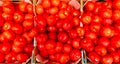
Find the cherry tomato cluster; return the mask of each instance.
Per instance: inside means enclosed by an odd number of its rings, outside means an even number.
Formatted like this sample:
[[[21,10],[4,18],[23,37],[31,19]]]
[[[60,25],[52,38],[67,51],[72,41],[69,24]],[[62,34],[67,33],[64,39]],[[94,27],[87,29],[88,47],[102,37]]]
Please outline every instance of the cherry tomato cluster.
[[[83,24],[85,34],[83,40],[81,40],[81,47],[86,50],[88,58],[95,64],[117,64],[117,63],[119,64],[120,60],[120,33],[119,35],[120,31],[120,21],[119,23],[120,19],[120,0],[108,0],[110,1],[102,2],[95,2],[87,1],[89,2],[85,5],[83,15],[82,13],[81,20]]]
[[[37,31],[36,30],[38,29],[34,28],[34,20],[33,22],[34,18],[32,4],[27,4],[29,3],[22,2],[18,4],[14,4],[8,1],[5,1],[0,8],[0,62],[14,63],[14,62],[18,61],[19,63],[24,62],[31,56],[32,51],[34,47],[33,46],[33,39]]]
[[[37,47],[39,51],[39,54],[44,58],[50,59],[48,63],[52,62],[56,62],[64,64],[65,62],[65,64],[70,62],[70,61],[74,62],[80,59],[81,58],[81,54],[80,50],[81,48],[80,44],[81,38],[82,37],[84,33],[83,32],[82,33],[83,29],[84,28],[80,27],[80,17],[79,19],[80,14],[79,10],[77,10],[73,7],[68,4],[68,3],[58,0],[42,0],[42,3],[41,3],[36,6],[36,10],[37,16],[35,17],[36,25],[37,29],[38,27],[38,35],[36,37],[37,45],[38,43]]]

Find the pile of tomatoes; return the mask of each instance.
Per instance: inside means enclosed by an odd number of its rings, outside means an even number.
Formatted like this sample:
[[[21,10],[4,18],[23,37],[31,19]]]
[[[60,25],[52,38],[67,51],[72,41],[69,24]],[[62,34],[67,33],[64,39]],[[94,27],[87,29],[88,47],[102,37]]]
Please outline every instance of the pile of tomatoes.
[[[18,4],[14,4],[8,1],[3,2],[2,6],[0,6],[0,62],[9,62],[7,63],[14,62],[25,62],[31,56],[33,48],[34,37],[37,43],[38,54],[43,58],[49,60],[47,64],[55,63],[60,64],[70,64],[71,62],[75,62],[81,59],[81,49],[85,50],[90,61],[94,63],[95,64],[116,64],[120,62],[120,21],[120,0],[107,0],[106,2],[102,2],[88,1],[85,5],[83,9],[84,12],[81,12],[70,5],[66,2],[59,0],[42,0],[42,2],[36,5],[34,9],[33,5],[25,2],[21,2]]]
[[[31,54],[34,47],[33,46],[33,39],[35,35],[35,33],[37,29],[35,28],[34,27],[34,16],[33,11],[32,4],[30,4],[22,2],[19,4],[14,4],[10,2],[6,1],[4,2],[3,3],[1,7],[0,5],[0,62],[5,62],[12,63],[18,61],[19,63],[21,62],[25,62],[30,56],[31,58]]]

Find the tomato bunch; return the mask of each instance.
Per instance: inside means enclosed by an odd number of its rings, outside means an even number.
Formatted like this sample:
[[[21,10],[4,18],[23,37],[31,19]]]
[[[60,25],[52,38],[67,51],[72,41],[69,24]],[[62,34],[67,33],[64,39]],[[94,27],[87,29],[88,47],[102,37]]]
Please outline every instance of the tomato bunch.
[[[120,45],[120,37],[119,32],[120,34],[119,25],[120,27],[119,19],[120,21],[119,16],[120,18],[119,10],[119,6],[120,0],[113,0],[115,1],[110,0],[109,1],[103,2],[97,2],[87,1],[89,2],[85,5],[83,15],[81,17],[81,21],[83,24],[83,25],[85,32],[84,38],[81,41],[81,45],[82,49],[85,49],[87,53],[88,58],[95,64],[116,64],[120,62],[120,56],[119,51],[120,47],[119,43]]]
[[[48,64],[54,62],[65,64],[70,62],[74,62],[80,59],[81,57],[81,50],[80,52],[81,47],[80,45],[81,37],[83,36],[84,32],[83,27],[78,26],[80,25],[80,17],[79,19],[80,14],[79,10],[78,10],[71,6],[67,3],[59,0],[42,0],[42,2],[40,4],[36,5],[36,14],[37,14],[35,18],[36,26],[38,29],[38,34],[36,35],[37,47],[39,51],[39,55],[43,57],[44,58],[50,59],[49,60]]]
[[[0,8],[1,9],[0,12],[0,62],[14,63],[14,62],[18,61],[19,63],[24,62],[31,56],[32,51],[34,47],[33,46],[33,39],[37,30],[38,29],[34,28],[34,16],[33,11],[32,4],[27,3],[23,2],[22,2],[18,4],[14,4],[8,1],[4,1],[1,7]]]

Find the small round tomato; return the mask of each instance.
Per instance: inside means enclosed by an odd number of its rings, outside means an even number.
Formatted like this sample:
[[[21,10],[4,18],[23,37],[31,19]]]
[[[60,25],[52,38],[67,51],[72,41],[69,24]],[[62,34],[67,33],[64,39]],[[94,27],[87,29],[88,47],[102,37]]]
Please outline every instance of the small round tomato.
[[[90,52],[94,50],[94,44],[93,44],[91,39],[86,38],[82,40],[81,40],[80,44],[82,45],[80,46],[88,52]]]
[[[107,49],[103,46],[99,45],[95,47],[95,51],[98,55],[105,56],[107,53]]]
[[[8,54],[10,52],[11,48],[11,46],[9,42],[5,42],[5,43],[0,44],[0,52],[4,54]]]
[[[53,15],[57,13],[58,12],[58,8],[57,7],[53,7],[49,9],[48,12]]]
[[[56,19],[54,15],[49,15],[51,16],[48,16],[46,20],[47,20],[47,24],[50,26],[52,26],[56,24]]]
[[[19,53],[23,51],[23,48],[21,47],[17,47],[19,46],[12,45],[12,51],[16,53]]]
[[[108,19],[104,19],[102,22],[102,24],[107,26],[108,25],[112,25],[113,24],[113,20],[110,18]]]
[[[51,3],[50,0],[43,0],[41,4],[42,4],[43,8],[50,8],[51,7]]]
[[[81,39],[80,38],[76,38],[72,40],[72,47],[75,49],[80,49],[81,47],[80,43]]]
[[[5,57],[5,60],[10,63],[11,62],[15,62],[16,60],[16,54],[13,52],[8,53]]]
[[[120,9],[119,5],[120,7],[120,0],[114,0],[113,3],[113,8],[116,9]]]
[[[100,60],[101,60],[100,56],[96,53],[95,52],[91,52],[88,54],[88,58],[95,64],[99,64]]]
[[[60,4],[60,0],[51,0],[51,4],[54,6],[59,6]]]
[[[23,22],[24,18],[24,16],[22,12],[18,11],[16,12],[14,12],[14,17],[13,15],[14,20],[16,23],[20,23]]]
[[[89,1],[88,1],[85,6],[85,10],[89,11],[93,11],[95,6],[95,2]]]
[[[73,39],[79,36],[78,35],[78,34],[76,29],[71,29],[69,32],[69,34],[70,38],[74,38]]]
[[[24,47],[24,51],[27,53],[32,53],[33,47],[34,49],[33,44],[29,44]]]
[[[14,25],[13,25],[11,29],[13,30],[11,31],[13,31],[17,34],[22,34],[23,32],[23,28],[20,24],[16,24]]]
[[[63,48],[62,52],[63,50],[63,53],[70,53],[71,49],[72,51],[72,46],[68,44],[64,44]]]
[[[44,10],[42,5],[40,4],[39,4],[35,7],[36,13],[40,15],[44,13]]]
[[[116,48],[120,48],[120,37],[119,36],[115,36],[111,38],[111,45]]]
[[[2,8],[4,13],[11,14],[13,14],[15,10],[13,4],[11,3],[9,4],[2,7],[4,8]],[[3,3],[4,4],[7,2]]]
[[[45,43],[45,47],[47,50],[51,50],[55,48],[55,41],[53,40],[49,40]]]
[[[25,14],[25,18],[23,19],[28,20],[26,19],[34,20],[34,15],[29,13],[30,14]]]
[[[89,39],[93,40],[97,39],[97,35],[93,32],[86,32],[85,34],[85,38],[89,38]]]
[[[74,17],[73,20],[74,26],[80,26],[80,19],[78,17]]]
[[[112,64],[113,63],[113,59],[111,55],[107,55],[103,56],[101,60],[102,64]]]
[[[17,58],[18,62],[23,62],[27,61],[28,57],[28,55],[23,53],[19,54],[18,53]]]
[[[58,35],[58,39],[59,41],[64,43],[65,42],[68,40],[68,36],[67,33],[63,32],[60,32]]]
[[[3,34],[6,39],[10,40],[14,40],[15,36],[14,32],[11,30],[6,30],[8,31],[4,31]]]
[[[63,44],[61,42],[57,42],[56,44],[55,51],[56,53],[60,53],[63,49]]]
[[[13,24],[13,22],[12,21],[8,21],[6,22],[5,22],[2,28],[3,31],[10,30],[12,28]]]
[[[96,15],[92,17],[92,22],[95,23],[93,22],[97,23],[101,23],[102,19],[100,16]]]
[[[115,21],[119,21],[120,19],[120,10],[113,10],[112,20],[113,19]]]
[[[111,44],[110,43],[109,39],[105,37],[101,37],[100,39],[99,37],[98,44],[106,47],[107,47]]]
[[[90,29],[93,33],[98,34],[101,28],[101,24],[99,23],[92,22],[90,25]]]
[[[49,32],[48,37],[49,35],[49,39],[51,39],[56,40],[57,38],[57,34],[54,32]]]
[[[50,55],[49,57],[51,61],[55,61],[56,59],[55,55]]]
[[[26,44],[27,40],[23,37],[21,36],[17,36],[14,40],[13,45],[14,45],[18,47],[22,47],[26,46]]]
[[[34,38],[38,33],[38,32],[37,28],[32,28],[29,33],[28,32],[29,37]]]
[[[81,37],[83,37],[85,33],[85,31],[83,27],[78,27],[77,29],[76,27],[78,35]]]
[[[118,63],[120,60],[120,58],[119,53],[115,52],[114,52],[111,54],[113,58],[113,62]]]
[[[83,14],[81,18],[81,20],[83,23],[84,24],[90,24],[92,20],[92,19],[91,15],[87,14]]]
[[[2,27],[3,26],[5,22],[3,18],[1,16],[0,19],[0,27]]]
[[[43,33],[36,35],[36,39],[37,43],[45,43],[48,39],[48,35],[44,33]]]
[[[67,20],[66,19],[63,23],[63,29],[67,31],[72,29],[73,25],[72,22],[70,22]]]
[[[29,13],[33,13],[33,5],[31,4],[27,4],[29,5],[26,5],[27,12]]]
[[[7,21],[12,21],[13,19],[13,15],[12,14],[2,13],[2,17]]]
[[[80,59],[81,57],[81,52],[79,50],[75,49],[71,51],[70,54],[70,58],[72,61],[76,61]]]
[[[27,12],[27,7],[28,3],[24,2],[20,2],[18,7],[21,12]]]
[[[29,30],[33,28],[34,26],[34,21],[30,20],[24,20],[23,22],[23,26],[25,30]]]
[[[70,58],[69,55],[64,53],[63,55],[62,53],[59,60],[61,64],[62,63],[63,64],[68,62]]]

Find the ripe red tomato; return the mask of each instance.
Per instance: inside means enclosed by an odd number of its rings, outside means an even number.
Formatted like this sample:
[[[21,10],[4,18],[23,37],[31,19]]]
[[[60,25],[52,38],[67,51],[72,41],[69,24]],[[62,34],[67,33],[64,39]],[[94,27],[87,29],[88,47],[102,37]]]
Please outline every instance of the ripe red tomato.
[[[103,2],[102,7],[103,7],[107,8],[112,9],[113,3],[112,5],[113,2],[109,0],[105,2]]]
[[[93,44],[91,39],[86,38],[82,40],[81,40],[80,44],[82,45],[80,46],[88,52],[90,52],[94,50],[94,44]]]
[[[33,28],[29,31],[28,35],[29,37],[34,38],[38,33],[38,32],[37,28]]]
[[[100,39],[99,37],[98,44],[106,47],[107,47],[111,44],[110,43],[109,39],[105,37],[101,37]]]
[[[23,22],[24,18],[24,16],[22,12],[18,11],[16,12],[14,12],[14,17],[13,15],[14,22],[19,23]]]
[[[97,23],[101,23],[102,19],[99,15],[96,15],[92,17],[92,22],[95,23],[93,22]]]
[[[63,23],[63,29],[67,31],[72,29],[73,25],[72,22],[71,22],[67,20],[66,19]]]
[[[63,48],[62,52],[63,50],[63,53],[70,53],[71,49],[72,51],[72,46],[68,44],[64,44]]]
[[[28,55],[23,53],[19,54],[18,53],[17,58],[18,62],[23,62],[27,61],[28,57]]]
[[[69,32],[69,34],[70,38],[74,38],[73,39],[79,36],[78,35],[78,34],[76,29],[71,29]]]
[[[81,52],[79,50],[75,49],[71,51],[70,54],[70,58],[72,61],[76,61],[80,59],[81,57]]]
[[[22,47],[17,47],[19,46],[12,45],[12,51],[16,53],[20,53],[24,50],[23,49]]]
[[[60,0],[51,0],[51,4],[54,6],[59,6],[60,4]]]
[[[49,9],[48,8],[48,13],[52,14],[53,15],[59,12],[58,11],[59,9],[57,7],[53,7]]]
[[[9,42],[5,42],[1,44],[0,45],[0,52],[4,54],[8,54],[10,52],[11,48],[11,44]]]
[[[47,34],[43,33],[36,35],[36,40],[38,44],[41,43],[45,43],[48,39],[48,38]]]
[[[15,36],[14,32],[12,30],[8,30],[6,31],[5,31],[2,33],[5,38],[9,40],[14,40]]]
[[[33,48],[33,44],[29,44],[24,47],[24,50],[26,53],[30,53],[31,54],[33,50],[34,46]]]
[[[120,60],[120,58],[119,53],[115,52],[113,54],[112,52],[113,62],[118,63]]]
[[[61,19],[65,19],[69,14],[67,10],[62,9],[62,11],[61,9],[58,13],[58,17]]]
[[[61,0],[59,7],[60,9],[64,9],[67,8],[67,3],[62,1]]]
[[[110,43],[111,41],[111,45],[115,48],[120,48],[120,37],[118,36],[114,36],[113,38],[112,36]]]
[[[41,4],[42,4],[43,8],[50,8],[51,7],[51,3],[50,0],[43,0]]]
[[[110,18],[108,19],[104,19],[102,22],[102,24],[107,26],[108,25],[112,25],[113,24],[113,20]]]
[[[13,5],[10,1],[8,5],[6,1],[5,3],[2,4],[6,6],[3,6],[2,8],[4,13],[11,14],[13,14],[15,10]],[[5,5],[5,4],[6,4],[7,5]]]
[[[103,64],[112,64],[113,63],[113,59],[111,55],[106,55],[104,56],[103,56],[101,61],[102,63]]]
[[[28,13],[33,13],[33,5],[31,4],[27,4],[26,7]]]
[[[27,7],[28,3],[24,2],[20,2],[18,7],[21,12],[27,12]]]
[[[9,63],[14,63],[16,60],[16,54],[17,53],[11,52],[7,54],[6,53],[5,60]]]
[[[72,47],[75,49],[80,49],[81,47],[80,43],[81,39],[80,38],[76,38],[72,40]]]
[[[90,29],[93,33],[98,35],[100,30],[102,26],[100,23],[92,22],[90,25]]]
[[[22,36],[17,36],[14,40],[13,45],[17,46],[18,47],[22,47],[26,46],[26,44],[27,40]]]
[[[40,4],[39,4],[35,7],[36,13],[40,15],[44,13],[44,10],[42,5]]]
[[[101,36],[109,38],[114,36],[114,32],[113,27],[109,26],[105,26],[101,28],[100,31]]]
[[[50,55],[49,57],[51,61],[55,61],[56,59],[55,55]]]
[[[100,62],[101,58],[98,54],[94,52],[90,52],[88,55],[88,57],[94,64],[98,64]]]
[[[74,26],[80,26],[80,19],[78,17],[74,17],[73,20]]]
[[[82,27],[78,27],[77,29],[76,27],[78,35],[81,37],[83,37],[85,33],[85,29]]]
[[[0,42],[4,42],[8,41],[3,34],[0,34]]]
[[[110,9],[103,9],[105,8],[99,10],[99,12],[101,17],[104,18],[112,18],[112,10]]]
[[[47,24],[50,26],[52,26],[56,24],[56,19],[54,15],[49,15],[51,16],[48,16],[46,20],[47,20]]]
[[[19,24],[12,25],[12,29],[11,27],[12,31],[13,31],[17,34],[22,34],[23,32],[23,28],[20,24]]]
[[[107,47],[107,51],[111,53],[115,52],[116,51],[115,47],[114,47],[110,45]]]
[[[91,15],[87,14],[83,14],[81,18],[81,20],[83,24],[87,24],[87,25],[91,23],[92,19]]]
[[[93,40],[97,39],[97,35],[93,32],[86,32],[85,34],[85,38],[89,38],[89,39]]]
[[[113,8],[116,9],[120,9],[119,5],[120,7],[120,0],[114,0],[113,3]]]
[[[34,21],[30,20],[24,20],[23,22],[23,26],[25,30],[29,30],[33,28],[34,26]]]
[[[47,50],[51,50],[55,48],[55,41],[53,40],[49,40],[45,43],[45,47]]]
[[[89,1],[88,1],[85,6],[85,10],[89,11],[93,11],[95,6],[95,2]]]
[[[45,19],[40,16],[36,16],[36,18],[35,16],[36,24],[39,28],[43,28],[46,27],[47,23]]]
[[[113,10],[112,20],[113,19],[115,21],[119,21],[120,19],[120,10]]]
[[[39,51],[43,51],[46,50],[45,45],[44,43],[39,43],[38,42],[37,47]]]
[[[80,15],[80,11],[78,10],[74,10],[73,9],[72,14],[74,17],[79,17]],[[73,8],[70,8],[70,12],[71,10]]]
[[[1,58],[0,63],[4,62],[5,58],[5,55],[1,53],[0,54],[0,60]]]
[[[58,36],[58,40],[63,43],[64,43],[68,40],[68,36],[66,32],[59,32]]]
[[[103,46],[99,45],[95,47],[95,51],[98,55],[102,56],[105,56],[107,53],[107,49]]]
[[[59,62],[63,64],[68,62],[70,58],[68,54],[62,53],[64,54],[61,54],[59,61]]]
[[[7,21],[12,21],[13,19],[13,15],[12,14],[2,13],[2,17]]]
[[[28,32],[24,32],[22,35],[25,39],[26,37],[27,42],[25,43],[30,43],[34,40],[29,36],[29,33]]]
[[[6,22],[5,22],[2,28],[3,31],[10,30],[12,28],[13,24],[13,22],[12,21],[8,21]]]
[[[56,44],[55,51],[56,53],[60,53],[63,49],[63,44],[61,42],[57,42]]]
[[[26,19],[34,20],[34,15],[29,13],[30,14],[25,14],[25,18],[23,19],[28,20]]]

